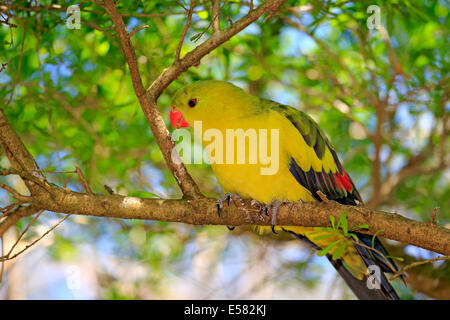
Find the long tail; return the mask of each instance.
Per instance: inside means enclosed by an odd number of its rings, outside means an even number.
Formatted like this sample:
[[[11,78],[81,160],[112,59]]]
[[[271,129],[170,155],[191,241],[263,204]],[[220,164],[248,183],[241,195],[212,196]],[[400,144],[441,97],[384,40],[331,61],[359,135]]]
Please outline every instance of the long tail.
[[[361,280],[354,277],[349,270],[345,267],[340,259],[332,260],[331,255],[327,255],[328,259],[359,300],[399,300],[399,297],[389,282],[384,273],[385,272],[392,272],[391,266],[396,269],[395,264],[389,258],[387,263],[385,258],[373,253],[368,249],[361,246],[356,246],[358,251],[362,257],[367,266],[373,265],[378,266],[380,271],[378,275],[372,275],[375,277],[377,276],[379,280],[379,286],[368,286],[368,277],[365,277]],[[287,231],[293,236],[301,241],[305,241],[315,249],[320,250],[320,248],[306,237],[290,231]],[[367,245],[372,241],[372,237],[362,234],[357,234],[360,241]],[[377,238],[374,247],[384,255],[387,255],[385,250],[381,243]]]
[[[341,259],[333,260],[328,254],[327,257],[331,263],[357,297],[358,299],[363,300],[400,300],[397,294],[390,284],[383,272],[380,273],[380,281],[381,279],[380,289],[370,289],[368,285],[368,280],[366,276],[361,280],[354,277],[343,265]]]

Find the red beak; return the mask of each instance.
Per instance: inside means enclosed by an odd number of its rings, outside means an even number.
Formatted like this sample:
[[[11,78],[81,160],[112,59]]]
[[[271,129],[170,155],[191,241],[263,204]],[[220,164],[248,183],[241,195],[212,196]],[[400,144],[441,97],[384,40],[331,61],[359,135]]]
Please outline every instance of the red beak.
[[[189,125],[185,120],[181,112],[181,111],[176,110],[176,106],[172,106],[172,109],[170,113],[170,119],[172,126],[176,129],[180,128],[189,127]]]

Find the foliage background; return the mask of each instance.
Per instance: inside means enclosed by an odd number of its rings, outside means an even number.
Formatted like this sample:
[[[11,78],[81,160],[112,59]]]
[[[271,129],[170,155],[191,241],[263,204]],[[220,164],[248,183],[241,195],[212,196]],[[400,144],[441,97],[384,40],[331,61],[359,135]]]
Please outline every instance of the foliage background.
[[[448,4],[444,1],[291,1],[269,21],[261,19],[218,48],[171,84],[159,99],[160,110],[169,128],[168,115],[171,95],[184,84],[203,79],[221,79],[230,81],[257,95],[263,96],[308,112],[327,133],[364,198],[371,206],[398,212],[418,220],[428,221],[435,206],[439,206],[438,219],[443,226],[450,223],[450,195],[448,163],[450,112],[448,80],[449,62]],[[178,198],[181,194],[173,177],[167,168],[137,101],[122,52],[108,15],[97,4],[81,1],[60,1],[57,8],[51,1],[5,1],[0,6],[1,18],[8,16],[16,27],[0,24],[0,62],[8,64],[0,74],[0,100],[7,117],[41,167],[49,171],[73,171],[76,164],[82,169],[94,192],[105,193],[104,183],[120,194],[148,197]],[[6,264],[0,289],[0,297],[7,299],[22,298],[109,298],[113,299],[196,298],[355,298],[329,264],[300,243],[287,237],[260,236],[242,227],[232,232],[222,227],[198,227],[149,221],[130,221],[79,216],[72,216],[25,255]],[[187,3],[171,1],[124,1],[118,5],[129,30],[145,25],[149,26],[132,37],[144,83],[148,84],[173,62],[178,41],[185,24]],[[192,23],[181,51],[182,55],[210,36],[211,1],[197,1]],[[205,195],[219,196],[220,189],[208,165],[187,165]],[[250,1],[221,1],[221,27],[225,27],[248,12]],[[19,246],[23,247],[54,224],[61,215],[46,211],[33,226]],[[437,280],[450,285],[450,272],[447,263],[423,266],[424,282]],[[424,250],[389,242],[395,254],[411,260],[436,256]],[[62,186],[68,180],[68,188],[81,191],[83,187],[75,174],[48,172],[47,177],[52,182]],[[381,30],[368,30],[366,8],[377,4],[381,10],[381,21],[388,35],[384,38]],[[66,8],[73,4],[81,5],[81,30],[70,30],[65,26]],[[433,290],[418,286],[405,287],[395,282],[403,298],[428,298]],[[9,247],[32,218],[28,216],[5,234],[4,247]],[[20,178],[2,177],[3,181],[20,189]],[[5,206],[11,199],[2,189],[0,199]],[[2,155],[0,166],[8,167],[6,157]]]

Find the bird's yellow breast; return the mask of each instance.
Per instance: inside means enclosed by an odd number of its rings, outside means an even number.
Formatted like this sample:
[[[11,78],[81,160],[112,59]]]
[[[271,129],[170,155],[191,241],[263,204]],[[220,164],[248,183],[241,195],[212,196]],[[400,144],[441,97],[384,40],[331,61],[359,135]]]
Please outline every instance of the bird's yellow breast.
[[[288,201],[294,202],[299,200],[308,201],[314,200],[309,191],[299,184],[289,170],[289,165],[291,158],[290,145],[302,138],[298,131],[292,125],[289,121],[274,112],[270,112],[247,118],[242,118],[237,121],[216,123],[202,129],[206,132],[211,129],[217,131],[223,139],[221,151],[214,150],[211,158],[222,152],[222,163],[211,161],[212,168],[224,192],[238,193],[242,198],[249,198],[266,203],[270,203],[275,200]],[[202,141],[204,146],[207,150],[213,141]]]

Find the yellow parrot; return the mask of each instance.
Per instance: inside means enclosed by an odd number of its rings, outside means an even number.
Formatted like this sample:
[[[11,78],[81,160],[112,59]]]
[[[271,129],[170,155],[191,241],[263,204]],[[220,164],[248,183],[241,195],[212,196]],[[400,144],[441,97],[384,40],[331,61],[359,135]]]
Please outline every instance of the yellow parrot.
[[[206,134],[202,137],[203,146],[210,151],[209,156],[212,169],[225,195],[218,201],[221,208],[223,200],[233,195],[271,205],[272,213],[274,217],[281,202],[322,201],[316,191],[321,191],[328,198],[343,204],[353,205],[362,204],[362,200],[351,179],[342,166],[329,140],[313,119],[305,113],[291,107],[269,100],[250,95],[240,88],[225,81],[208,80],[195,82],[178,90],[172,99],[171,122],[174,128],[193,126],[195,131],[199,129]],[[360,245],[347,245],[339,259],[332,259],[333,249],[326,256],[359,299],[400,299],[383,273],[398,270],[378,239],[374,238],[374,251]],[[340,239],[340,235],[329,235],[329,231],[309,227],[291,226],[275,226],[276,230],[287,231],[299,239],[305,240],[317,249],[323,248]],[[372,248],[372,236],[356,233],[360,243]],[[368,278],[378,277],[378,286],[368,284]],[[373,266],[377,266],[379,275],[375,273]]]

